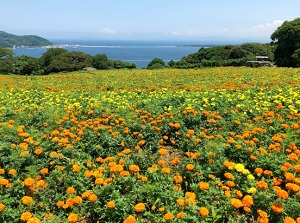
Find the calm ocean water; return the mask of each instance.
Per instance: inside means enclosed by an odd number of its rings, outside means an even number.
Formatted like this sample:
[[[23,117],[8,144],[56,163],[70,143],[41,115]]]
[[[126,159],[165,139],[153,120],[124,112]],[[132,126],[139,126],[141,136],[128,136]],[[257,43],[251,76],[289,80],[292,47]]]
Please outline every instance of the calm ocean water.
[[[196,52],[202,47],[208,47],[209,45],[202,45],[194,41],[147,41],[103,40],[50,40],[58,46],[64,48],[69,51],[77,51],[92,55],[93,56],[97,54],[106,54],[108,58],[115,60],[119,60],[128,62],[132,62],[136,64],[138,68],[142,68],[147,66],[150,61],[154,58],[161,58],[167,63],[171,60],[175,61],[179,60],[183,57]],[[43,53],[47,51],[47,48],[17,48],[13,49],[16,56],[25,55],[33,57],[40,57]]]

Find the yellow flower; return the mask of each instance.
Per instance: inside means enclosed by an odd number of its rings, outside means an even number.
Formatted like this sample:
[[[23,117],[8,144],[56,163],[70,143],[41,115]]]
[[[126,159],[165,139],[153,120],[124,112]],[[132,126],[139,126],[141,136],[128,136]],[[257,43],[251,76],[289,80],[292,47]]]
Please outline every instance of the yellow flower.
[[[32,217],[32,214],[29,212],[27,211],[23,213],[22,214],[20,218],[21,221],[26,221]]]
[[[243,172],[245,169],[244,165],[240,163],[236,164],[234,168],[235,168],[235,170],[239,172]]]
[[[256,188],[252,187],[247,190],[247,192],[251,194],[255,194],[257,192]]]
[[[248,174],[250,175],[247,175],[247,179],[251,180],[255,180],[255,178],[252,174]]]
[[[27,222],[28,223],[38,223],[41,221],[36,217],[32,217],[28,219]]]

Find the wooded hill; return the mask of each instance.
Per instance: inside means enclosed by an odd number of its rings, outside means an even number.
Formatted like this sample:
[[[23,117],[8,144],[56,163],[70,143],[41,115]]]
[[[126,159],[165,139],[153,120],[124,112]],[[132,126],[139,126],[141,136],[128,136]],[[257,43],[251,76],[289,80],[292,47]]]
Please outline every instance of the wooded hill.
[[[12,34],[2,31],[0,31],[0,47],[6,48],[21,47],[19,46],[26,47],[37,47],[53,45],[50,41],[41,37],[33,35],[28,35],[20,36]]]

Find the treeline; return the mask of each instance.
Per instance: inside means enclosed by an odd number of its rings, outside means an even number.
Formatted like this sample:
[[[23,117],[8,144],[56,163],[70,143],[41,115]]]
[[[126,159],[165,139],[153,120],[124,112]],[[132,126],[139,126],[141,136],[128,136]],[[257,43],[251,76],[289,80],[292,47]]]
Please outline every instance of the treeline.
[[[244,66],[247,61],[256,60],[256,56],[268,56],[269,60],[273,62],[274,56],[274,46],[269,44],[251,43],[240,44],[242,45],[232,46],[231,45],[225,46],[220,46],[205,48],[200,48],[198,52],[189,55],[185,57],[178,61],[171,60],[166,66],[174,68],[197,68],[206,67],[229,66]],[[152,65],[152,67],[157,67],[155,66]]]
[[[136,68],[136,63],[131,63],[125,62],[118,60],[112,60],[108,58],[105,54],[100,54],[93,56],[80,52],[70,52],[64,49],[60,48],[51,48],[46,51],[40,58],[36,58],[27,56],[20,56],[14,57],[13,52],[9,49],[0,49],[0,73],[3,74],[33,75],[44,75],[52,73],[63,72],[68,72],[80,70],[90,67],[103,70],[108,69],[125,69],[123,68],[131,69]]]

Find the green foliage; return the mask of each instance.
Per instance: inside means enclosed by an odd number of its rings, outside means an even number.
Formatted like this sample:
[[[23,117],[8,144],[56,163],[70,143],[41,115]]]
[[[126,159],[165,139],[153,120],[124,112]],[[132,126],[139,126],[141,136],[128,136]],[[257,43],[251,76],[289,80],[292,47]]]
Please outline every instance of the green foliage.
[[[295,61],[294,57],[297,57],[297,52],[295,56],[292,55],[300,48],[300,18],[298,18],[292,21],[286,21],[279,27],[277,29],[271,36],[271,38],[276,46],[276,48],[274,54],[276,65],[286,67],[296,67],[297,65],[297,60]]]
[[[16,57],[13,59],[12,68],[12,73],[22,75],[29,75],[40,74],[40,67],[38,59],[33,57],[25,56],[18,56],[20,57]]]
[[[298,49],[293,53],[292,57],[294,64],[295,62],[296,67],[300,67],[300,48]]]
[[[147,66],[147,69],[159,69],[164,68],[166,67],[165,62],[161,59],[159,58],[155,58],[151,60]]]
[[[41,65],[44,69],[45,74],[46,73],[49,73],[49,66],[52,61],[59,55],[63,53],[69,52],[67,50],[60,48],[50,48],[41,56],[39,60]]]
[[[52,43],[46,39],[43,38],[38,36],[32,35],[20,36],[11,34],[1,31],[0,32],[0,47],[5,47],[24,46],[28,46],[33,47],[44,46],[53,45],[53,43]]]
[[[92,65],[92,57],[88,55],[81,52],[68,52],[60,54],[58,56],[54,58],[54,60],[50,62],[49,68],[49,72],[55,72],[70,71],[74,71],[79,70]]]
[[[93,67],[97,69],[104,70],[109,69],[108,59],[106,55],[104,54],[98,54],[94,56],[92,62]]]
[[[4,59],[12,57],[14,53],[13,52],[11,49],[4,48],[0,48],[0,59]]]
[[[181,68],[193,68],[206,67],[227,66],[243,66],[247,60],[254,60],[256,56],[260,55],[264,55],[268,56],[271,61],[273,58],[273,52],[272,48],[270,44],[250,43],[246,43],[241,45],[235,46],[218,46],[206,48],[202,48],[196,53],[183,57],[180,61],[176,62],[172,62],[172,67]]]

